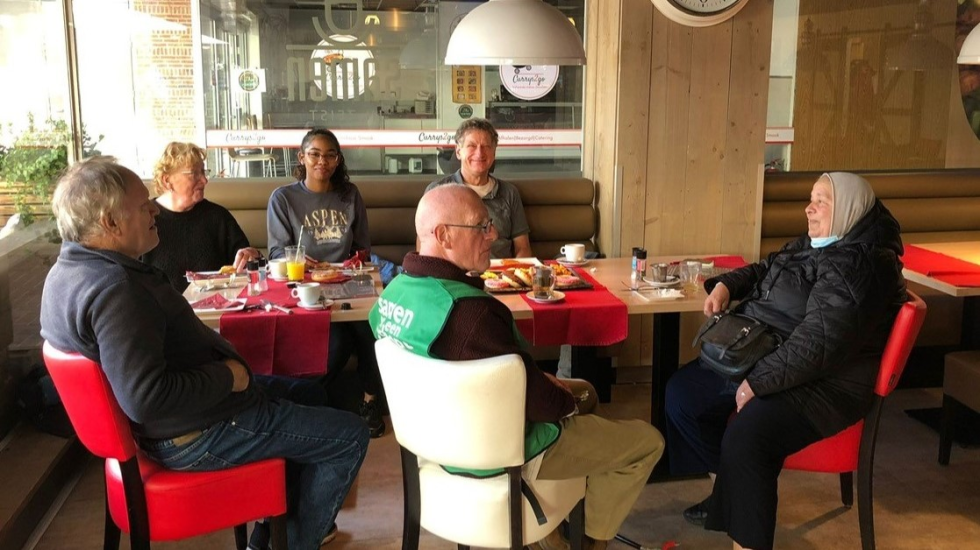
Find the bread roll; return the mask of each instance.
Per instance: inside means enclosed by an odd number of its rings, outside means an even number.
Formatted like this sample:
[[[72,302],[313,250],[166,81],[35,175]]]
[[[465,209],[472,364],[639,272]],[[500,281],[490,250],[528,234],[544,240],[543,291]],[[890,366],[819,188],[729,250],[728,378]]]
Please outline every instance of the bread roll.
[[[525,286],[529,287],[533,286],[532,276],[530,270],[525,268],[518,268],[514,270],[515,274],[524,285]]]
[[[519,277],[518,277],[513,269],[509,269],[500,273],[501,278],[509,284],[513,288],[519,289],[524,287]]]

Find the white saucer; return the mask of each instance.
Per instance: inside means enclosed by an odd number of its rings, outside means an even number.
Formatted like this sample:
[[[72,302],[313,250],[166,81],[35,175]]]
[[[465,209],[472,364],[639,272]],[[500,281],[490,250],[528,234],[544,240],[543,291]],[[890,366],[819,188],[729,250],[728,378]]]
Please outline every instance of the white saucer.
[[[307,306],[300,302],[297,303],[298,307],[308,310],[322,310],[330,308],[333,304],[333,300],[324,300],[314,305]]]
[[[667,281],[663,282],[657,282],[647,277],[643,277],[643,281],[649,284],[655,288],[667,288],[678,284],[680,281],[679,277],[675,276],[668,276]]]
[[[562,258],[557,260],[558,263],[564,266],[569,267],[578,267],[588,265],[590,260],[586,259],[577,262],[569,261],[566,259]]]
[[[526,297],[531,300],[538,303],[554,303],[559,302],[564,300],[565,296],[564,292],[557,291],[553,291],[552,298],[539,298],[534,296],[533,291],[527,293]]]

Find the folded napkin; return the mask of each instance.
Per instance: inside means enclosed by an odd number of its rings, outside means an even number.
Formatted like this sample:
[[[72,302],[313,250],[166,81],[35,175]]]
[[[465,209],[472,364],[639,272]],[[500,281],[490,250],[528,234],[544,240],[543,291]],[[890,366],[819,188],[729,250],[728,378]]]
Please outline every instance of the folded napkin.
[[[215,293],[209,297],[195,301],[190,304],[193,309],[224,309],[236,304],[234,300],[229,300],[219,293]]]

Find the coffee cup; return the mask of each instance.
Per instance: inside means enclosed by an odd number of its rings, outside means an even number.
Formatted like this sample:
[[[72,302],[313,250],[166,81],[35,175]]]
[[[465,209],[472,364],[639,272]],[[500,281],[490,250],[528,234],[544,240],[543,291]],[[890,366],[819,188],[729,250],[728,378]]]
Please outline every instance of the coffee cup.
[[[287,262],[285,258],[279,258],[277,259],[269,260],[268,265],[268,276],[275,280],[283,280],[287,279]]]
[[[662,283],[666,283],[668,280],[670,265],[666,263],[658,263],[652,265],[650,269],[650,277],[653,282]]]
[[[317,305],[321,300],[321,292],[320,283],[304,283],[298,284],[291,290],[291,296],[298,299],[301,306],[312,307]]]
[[[583,262],[585,258],[585,246],[582,244],[567,244],[561,247],[560,251],[565,257],[566,261],[576,263]]]

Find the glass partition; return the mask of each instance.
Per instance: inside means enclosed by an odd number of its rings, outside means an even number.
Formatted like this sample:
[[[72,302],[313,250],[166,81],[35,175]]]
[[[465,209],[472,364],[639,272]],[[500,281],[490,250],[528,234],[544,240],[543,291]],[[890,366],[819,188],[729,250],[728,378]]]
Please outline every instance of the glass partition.
[[[954,47],[956,3],[925,0],[869,0],[865,2],[814,0],[775,0],[774,12],[766,161],[767,170],[892,170],[945,168],[947,147],[957,136],[954,125],[962,122],[959,105],[951,103],[953,75],[956,66]]]
[[[284,2],[277,0],[135,2],[131,0],[74,0],[83,122],[90,133],[105,136],[99,150],[116,155],[146,178],[167,141],[192,141],[207,148],[213,177],[289,177],[296,164],[297,148],[309,127],[327,127],[337,132],[352,175],[445,174],[457,169],[452,136],[460,122],[471,117],[488,117],[502,133],[495,172],[581,171],[583,67],[449,67],[442,63],[449,37],[456,25],[479,2],[377,0]],[[584,36],[584,0],[553,0]],[[127,30],[106,33],[105,28]]]

